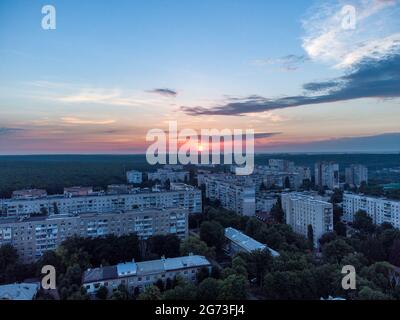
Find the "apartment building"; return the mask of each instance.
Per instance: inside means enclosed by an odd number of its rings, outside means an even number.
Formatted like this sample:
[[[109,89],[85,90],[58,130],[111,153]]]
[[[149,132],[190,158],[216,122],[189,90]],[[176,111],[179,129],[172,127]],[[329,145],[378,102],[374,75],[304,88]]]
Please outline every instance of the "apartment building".
[[[260,193],[256,198],[256,212],[259,213],[270,213],[272,208],[276,205],[278,201],[278,197],[276,194],[270,193]]]
[[[339,182],[339,166],[337,163],[329,162],[319,162],[315,164],[315,185],[318,186],[323,187],[327,187],[332,190],[340,187]]]
[[[189,282],[195,282],[199,271],[205,267],[211,273],[211,263],[203,256],[192,255],[188,256],[173,258],[164,258],[157,260],[138,262],[134,261],[111,266],[89,269],[84,272],[82,284],[89,294],[95,294],[102,285],[107,288],[110,295],[120,285],[125,285],[131,293],[137,288],[140,292],[146,287],[154,284],[160,280],[165,283],[169,278],[171,281],[176,277],[180,277]]]
[[[47,191],[42,189],[25,189],[23,190],[19,190],[13,191],[12,195],[12,199],[35,199],[42,198],[47,196]]]
[[[225,229],[224,233],[225,237],[228,241],[227,249],[230,255],[235,255],[236,253],[243,252],[250,253],[254,251],[261,250],[267,250],[271,253],[272,257],[277,257],[281,255],[278,252],[272,249],[250,237],[236,229],[230,227]]]
[[[219,200],[222,207],[242,215],[251,216],[255,215],[256,204],[255,199],[256,189],[254,184],[239,181],[242,178],[234,179],[234,176],[223,176],[220,175],[216,176],[210,176],[203,179],[206,191],[206,197],[212,200]]]
[[[113,235],[120,236],[132,233],[136,233],[140,238],[145,239],[156,234],[176,234],[180,239],[185,239],[188,234],[188,211],[183,209],[146,209],[120,213],[113,213],[95,214],[91,213],[76,215],[54,215],[46,217],[13,218],[0,220],[0,245],[9,244],[13,245],[17,250],[20,257],[24,262],[32,262],[39,258],[45,251],[56,249],[64,240],[75,235],[83,237],[98,237],[108,235]]]
[[[373,223],[379,225],[385,222],[392,224],[396,228],[400,228],[400,200],[391,200],[384,198],[377,197],[367,196],[361,194],[345,193],[343,196],[343,215],[342,219],[347,222],[352,222],[354,219],[354,214],[361,210],[365,211],[373,220]]]
[[[351,166],[345,169],[345,182],[351,186],[355,186],[358,187],[360,186],[362,182],[368,182],[368,168],[362,165],[351,165]]]
[[[185,182],[189,180],[189,172],[187,171],[176,171],[172,169],[166,168],[168,169],[162,168],[164,169],[159,169],[155,172],[149,172],[148,175],[148,180],[155,181],[157,180],[161,182],[161,183],[165,183],[166,181],[175,182]]]
[[[324,233],[329,232],[333,230],[333,205],[314,194],[306,192],[301,193],[299,192],[292,192],[290,193],[284,193],[281,195],[282,207],[285,214],[286,223],[292,227],[295,232],[306,237],[308,236],[308,226],[311,225],[313,229],[314,246],[317,247],[320,245],[318,241]]]
[[[140,208],[183,208],[189,210],[189,213],[200,213],[202,210],[202,199],[200,190],[191,186],[181,190],[174,190],[158,192],[154,192],[146,190],[138,190],[133,193],[125,194],[92,194],[85,196],[67,197],[63,195],[48,196],[43,198],[33,199],[4,199],[0,200],[0,217],[17,217],[45,211],[51,214],[59,213],[62,214],[76,214],[92,212],[93,213],[105,213],[119,211],[128,211]]]
[[[127,171],[126,174],[127,179],[128,183],[137,184],[143,183],[142,182],[142,172],[134,170],[130,170],[132,171]]]

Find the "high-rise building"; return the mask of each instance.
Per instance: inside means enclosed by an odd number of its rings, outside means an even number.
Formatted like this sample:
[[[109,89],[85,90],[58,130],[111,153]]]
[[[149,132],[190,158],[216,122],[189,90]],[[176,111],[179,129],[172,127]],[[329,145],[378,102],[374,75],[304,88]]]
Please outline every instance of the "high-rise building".
[[[212,200],[219,200],[222,207],[235,212],[241,215],[251,216],[255,215],[256,205],[255,199],[256,195],[255,185],[242,181],[241,182],[239,177],[238,180],[227,177],[220,176],[211,176],[205,177],[203,181],[205,186],[206,193],[206,197]]]
[[[339,188],[339,166],[337,163],[329,162],[319,162],[315,164],[315,185],[318,186],[323,187],[327,187],[332,190],[336,188]]]
[[[363,194],[344,193],[343,198],[343,220],[347,222],[353,222],[355,213],[361,210],[366,212],[372,219],[374,224],[381,224],[385,222],[392,224],[396,228],[400,229],[400,200],[391,200],[384,198],[375,197],[362,195]]]
[[[312,225],[314,245],[316,247],[320,246],[318,241],[322,236],[322,235],[333,230],[333,205],[330,203],[317,196],[306,192],[302,193],[298,192],[294,192],[290,193],[284,193],[281,195],[282,207],[285,214],[286,223],[292,227],[295,232],[308,238],[309,225]]]
[[[37,259],[46,251],[56,249],[64,240],[75,235],[83,237],[98,237],[108,235],[113,235],[120,236],[132,233],[136,233],[141,239],[145,239],[156,234],[176,234],[180,239],[185,239],[188,234],[188,210],[180,209],[146,209],[120,213],[112,213],[94,214],[90,213],[77,215],[54,215],[47,217],[13,218],[0,220],[0,245],[11,244],[17,249],[19,257],[25,262],[33,262]]]
[[[345,169],[345,182],[351,186],[355,186],[359,187],[362,183],[363,182],[367,183],[368,181],[368,168],[362,165],[351,165],[351,166]]]

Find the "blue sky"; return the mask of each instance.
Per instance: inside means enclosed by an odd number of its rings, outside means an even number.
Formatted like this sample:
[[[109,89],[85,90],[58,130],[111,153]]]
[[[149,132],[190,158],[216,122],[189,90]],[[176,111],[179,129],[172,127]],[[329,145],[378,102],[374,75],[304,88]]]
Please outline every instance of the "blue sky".
[[[1,0],[0,5],[0,153],[17,153],[142,152],[145,146],[145,133],[152,128],[166,128],[166,120],[177,120],[180,126],[194,128],[252,128],[259,132],[275,133],[257,144],[260,151],[289,150],[296,143],[310,143],[342,138],[369,136],[398,132],[400,117],[398,95],[392,89],[370,90],[367,86],[382,87],[374,80],[388,76],[380,73],[383,61],[397,66],[400,15],[398,1],[267,1],[263,0],[239,1],[225,0],[189,1],[39,1]],[[338,13],[343,6],[350,3],[356,8],[359,19],[356,30],[342,31],[336,27]],[[41,7],[50,3],[56,8],[57,30],[41,29]],[[372,68],[375,72],[362,89],[358,85],[358,73]],[[330,87],[335,94],[314,90],[333,82],[337,85]],[[306,84],[312,84],[313,91],[305,93]],[[397,85],[398,78],[394,77],[391,86]],[[344,90],[337,83],[349,84]],[[372,63],[365,65],[366,59],[372,59]],[[158,89],[168,89],[169,95]]]

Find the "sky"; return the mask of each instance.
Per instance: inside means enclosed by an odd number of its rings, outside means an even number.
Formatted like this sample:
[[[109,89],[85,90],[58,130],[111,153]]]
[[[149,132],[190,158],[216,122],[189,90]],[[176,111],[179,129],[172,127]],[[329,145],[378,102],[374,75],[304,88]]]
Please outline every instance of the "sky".
[[[0,154],[131,153],[143,153],[149,145],[145,138],[148,131],[157,128],[168,131],[168,121],[178,121],[178,129],[254,129],[256,133],[256,151],[261,152],[400,152],[400,4],[398,0],[370,0],[322,1],[210,0],[82,1],[72,0],[56,1],[0,0]],[[56,30],[42,29],[42,8],[51,4],[56,10]]]

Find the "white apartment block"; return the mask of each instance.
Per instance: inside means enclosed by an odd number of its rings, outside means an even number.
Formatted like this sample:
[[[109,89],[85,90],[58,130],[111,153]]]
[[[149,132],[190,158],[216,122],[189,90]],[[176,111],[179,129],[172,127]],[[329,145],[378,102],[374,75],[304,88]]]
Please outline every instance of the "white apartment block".
[[[272,208],[277,204],[278,200],[278,196],[270,194],[259,194],[256,198],[256,212],[259,213],[270,213]]]
[[[89,294],[95,294],[101,286],[107,287],[109,295],[119,287],[119,285],[124,285],[131,293],[137,288],[139,292],[143,291],[145,287],[153,285],[160,280],[165,284],[168,279],[171,281],[178,277],[180,277],[189,282],[196,282],[199,271],[205,268],[210,274],[212,265],[204,256],[191,255],[189,256],[170,258],[163,258],[157,260],[138,262],[134,261],[111,266],[89,269],[84,272],[83,279],[83,286]]]
[[[127,171],[126,174],[127,179],[128,183],[137,184],[143,183],[142,182],[142,172],[141,172],[134,170],[130,170],[132,171]]]
[[[347,222],[352,222],[354,218],[354,214],[359,211],[362,210],[366,212],[373,219],[373,223],[379,225],[385,222],[392,224],[396,228],[400,229],[400,200],[391,200],[384,198],[373,197],[360,194],[345,193],[343,197],[343,220]]]
[[[209,176],[210,177],[205,177],[203,181],[206,189],[206,197],[212,200],[220,200],[222,207],[242,215],[251,216],[255,215],[256,204],[255,203],[255,186],[250,184],[242,183],[234,180],[233,177]]]
[[[315,164],[315,185],[318,186],[323,187],[327,187],[332,190],[340,187],[339,182],[339,166],[337,163],[329,162],[319,162]]]
[[[294,163],[290,161],[286,160],[278,159],[270,159],[269,162],[269,166],[272,170],[282,172],[293,172],[294,170]]]
[[[313,229],[314,246],[317,247],[320,245],[318,241],[322,235],[333,230],[333,206],[331,203],[321,200],[321,198],[305,192],[303,193],[293,192],[291,193],[283,193],[281,196],[282,206],[286,219],[286,223],[292,227],[295,232],[306,237],[308,236],[308,226],[311,225]]]
[[[45,251],[54,250],[66,239],[75,235],[83,237],[99,237],[109,235],[113,235],[120,236],[135,233],[142,239],[146,239],[156,234],[174,234],[184,240],[188,234],[188,211],[183,209],[147,209],[145,210],[138,210],[122,213],[88,214],[74,215],[54,215],[47,217],[13,218],[0,220],[0,245],[11,244],[17,249],[19,256],[23,261],[28,263],[33,262],[41,256]]]
[[[161,182],[161,183],[165,183],[168,179],[171,182],[187,182],[189,179],[189,172],[187,171],[177,171],[169,169],[159,169],[155,172],[149,172],[148,175],[148,180],[154,181],[157,180]]]
[[[345,169],[345,182],[351,186],[355,186],[359,187],[360,186],[362,182],[368,182],[368,168],[362,165],[351,165],[351,166]]]
[[[44,198],[34,199],[0,199],[0,217],[17,217],[41,212],[45,210],[50,214],[58,213],[63,214],[102,213],[106,213],[118,211],[128,211],[137,209],[152,208],[181,208],[186,209],[191,213],[200,213],[202,210],[202,200],[201,191],[194,187],[188,186],[188,189],[154,192],[143,190],[127,194],[97,194],[85,196],[69,197],[62,195],[48,196]]]

